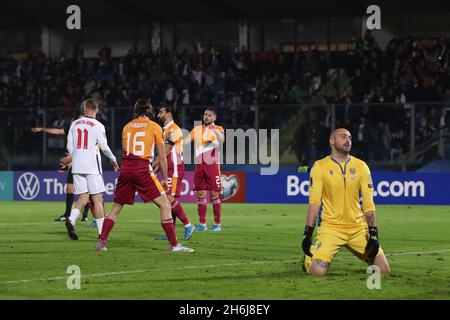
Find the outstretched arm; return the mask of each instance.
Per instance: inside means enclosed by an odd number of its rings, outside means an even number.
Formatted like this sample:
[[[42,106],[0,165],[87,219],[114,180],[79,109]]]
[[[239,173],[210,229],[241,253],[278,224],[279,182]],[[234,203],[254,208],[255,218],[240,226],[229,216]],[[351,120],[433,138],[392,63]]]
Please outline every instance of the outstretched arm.
[[[44,132],[49,134],[58,135],[65,135],[65,133],[64,129],[58,128],[51,128],[37,127],[33,127],[35,128],[31,128],[31,130],[33,133]]]

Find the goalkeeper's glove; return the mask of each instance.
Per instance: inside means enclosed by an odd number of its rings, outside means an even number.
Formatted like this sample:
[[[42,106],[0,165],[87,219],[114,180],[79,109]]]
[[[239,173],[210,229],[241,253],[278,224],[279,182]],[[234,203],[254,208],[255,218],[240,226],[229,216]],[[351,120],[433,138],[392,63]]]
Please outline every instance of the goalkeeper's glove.
[[[378,232],[378,231],[377,227],[370,227],[369,230],[369,237],[368,242],[366,246],[365,251],[367,258],[371,260],[375,258],[377,254],[379,249]]]
[[[305,228],[302,244],[302,249],[305,254],[311,257],[313,256],[310,250],[312,243],[312,236],[314,231],[314,227],[311,227],[306,225]]]

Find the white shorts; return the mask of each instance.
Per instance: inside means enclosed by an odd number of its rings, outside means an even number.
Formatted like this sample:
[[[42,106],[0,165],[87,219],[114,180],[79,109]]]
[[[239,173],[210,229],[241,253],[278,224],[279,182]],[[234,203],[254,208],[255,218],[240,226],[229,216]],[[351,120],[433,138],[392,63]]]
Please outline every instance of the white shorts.
[[[74,194],[78,195],[88,193],[91,195],[97,194],[105,192],[105,187],[102,175],[98,174],[77,174],[73,173],[74,187]]]

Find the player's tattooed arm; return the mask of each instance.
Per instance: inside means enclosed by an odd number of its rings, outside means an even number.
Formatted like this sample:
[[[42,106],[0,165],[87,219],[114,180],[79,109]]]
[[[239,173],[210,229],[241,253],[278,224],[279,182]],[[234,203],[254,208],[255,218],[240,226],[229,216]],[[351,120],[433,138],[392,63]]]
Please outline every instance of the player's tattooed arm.
[[[324,260],[320,259],[313,259],[313,262],[318,266],[323,268],[328,269],[328,268],[330,265],[330,263]]]
[[[314,227],[315,226],[318,219],[320,208],[321,207],[315,204],[309,204],[307,212],[306,225],[312,227]]]
[[[365,215],[367,223],[369,227],[375,227],[377,226],[376,219],[376,215],[375,211],[370,211],[365,214]]]

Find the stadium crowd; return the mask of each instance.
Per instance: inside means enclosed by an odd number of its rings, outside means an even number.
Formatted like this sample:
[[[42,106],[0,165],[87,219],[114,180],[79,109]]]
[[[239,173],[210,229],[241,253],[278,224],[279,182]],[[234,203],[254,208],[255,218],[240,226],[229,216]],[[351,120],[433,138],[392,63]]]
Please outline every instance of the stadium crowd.
[[[410,37],[391,39],[385,50],[381,50],[371,33],[367,32],[364,37],[349,41],[346,57],[340,60],[350,80],[348,88],[339,96],[326,96],[327,102],[338,104],[336,127],[344,126],[353,133],[355,154],[370,161],[389,161],[410,150],[410,126],[411,104],[414,103],[415,113],[415,143],[416,147],[448,131],[450,124],[448,113],[450,106],[450,69],[448,65],[450,58],[450,42],[449,38],[415,40]],[[306,145],[294,146],[299,161],[308,164],[328,153],[327,136],[330,126],[330,113],[320,113],[318,117],[310,119],[296,131],[297,141],[307,141]]]
[[[100,94],[109,108],[129,106],[139,97],[151,98],[153,104],[167,103],[175,107],[190,105],[214,105],[218,107],[231,107],[254,104],[297,104],[305,102],[309,94],[309,88],[301,85],[305,83],[304,74],[310,74],[293,61],[293,56],[273,51],[250,53],[244,50],[219,49],[206,50],[190,55],[186,50],[178,54],[167,51],[141,54],[130,51],[125,57],[117,58],[111,57],[111,48],[100,49],[98,58],[84,58],[82,50],[76,49],[71,59],[64,55],[47,57],[42,51],[34,51],[23,61],[2,57],[0,61],[0,80],[1,92],[0,109],[20,108],[59,108],[65,116],[69,116],[83,98],[95,92]],[[327,66],[323,65],[320,72],[326,72]]]
[[[126,56],[118,58],[112,57],[110,47],[102,48],[98,53],[98,58],[86,58],[79,47],[75,47],[72,58],[63,53],[58,56],[46,56],[41,50],[32,51],[24,60],[17,60],[4,56],[0,58],[0,111],[11,111],[15,109],[27,109],[22,114],[23,128],[38,125],[35,111],[41,108],[56,108],[57,112],[52,113],[46,123],[55,126],[63,126],[64,122],[74,118],[79,102],[89,96],[97,96],[102,105],[100,120],[107,122],[111,108],[131,106],[138,97],[150,98],[155,106],[166,103],[174,107],[180,117],[182,107],[194,105],[214,105],[219,108],[219,118],[226,127],[252,127],[254,114],[249,108],[240,106],[299,104],[307,103],[327,80],[327,75],[331,68],[343,68],[350,79],[350,84],[346,90],[326,97],[328,102],[342,105],[338,114],[338,123],[349,127],[357,140],[355,146],[362,158],[387,159],[392,149],[400,148],[407,151],[409,129],[408,102],[443,102],[435,106],[416,105],[417,143],[422,143],[448,125],[445,107],[450,107],[450,70],[448,66],[450,42],[448,38],[422,40],[418,41],[409,37],[392,39],[383,51],[368,31],[365,36],[349,42],[347,52],[299,51],[295,53],[284,53],[273,50],[251,53],[244,49],[228,48],[211,49],[190,53],[186,50],[176,53],[165,50],[161,52],[139,53],[130,50]],[[260,126],[268,128],[280,127],[281,121],[295,111],[284,114],[276,108],[268,108],[260,114]],[[328,128],[326,118],[310,120],[311,127]],[[8,126],[13,122],[12,114],[8,112],[6,117],[1,117],[2,126]],[[383,147],[378,151],[369,152],[378,141],[383,141]],[[306,144],[315,145],[316,138],[311,137],[301,141]],[[369,103],[388,103],[381,108],[367,107]],[[118,118],[127,118],[132,111],[126,111]],[[311,148],[322,151],[322,144]],[[317,157],[314,149],[308,157]]]
[[[426,102],[415,104],[416,141],[414,145],[419,146],[448,128],[448,120],[446,108],[450,108],[450,69],[448,65],[450,58],[450,42],[448,38],[415,40],[410,37],[392,39],[387,46],[386,50],[382,51],[368,32],[364,38],[359,40],[356,46],[351,45],[346,62],[346,70],[351,79],[351,85],[349,89],[344,95],[346,106],[344,114],[347,118],[348,123],[354,123],[354,132],[358,134],[357,140],[361,146],[360,152],[365,156],[370,155],[370,150],[374,150],[370,157],[377,159],[388,158],[389,149],[400,150],[404,152],[408,150],[410,140],[407,136],[410,130],[409,111],[404,108],[409,106],[407,102]],[[389,103],[379,110],[375,108],[365,109],[350,107],[353,102],[364,103]],[[376,149],[381,141],[381,150]],[[394,103],[401,105],[388,105]],[[368,146],[365,151],[363,146]]]

